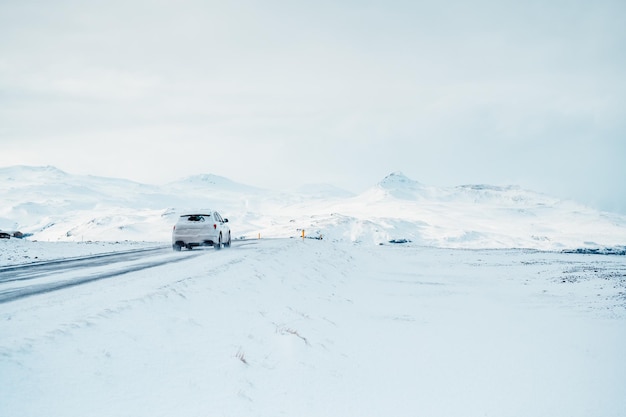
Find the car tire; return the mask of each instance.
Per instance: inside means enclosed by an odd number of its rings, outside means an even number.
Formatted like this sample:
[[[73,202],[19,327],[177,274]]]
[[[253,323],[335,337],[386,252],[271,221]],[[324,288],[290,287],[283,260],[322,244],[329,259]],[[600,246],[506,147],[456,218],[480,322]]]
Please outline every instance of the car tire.
[[[215,249],[218,250],[220,250],[222,246],[222,234],[220,233],[219,235],[217,244],[215,245]]]
[[[227,248],[229,248],[231,245],[231,236],[229,231],[228,238],[227,242],[224,243],[224,247]]]
[[[173,244],[172,246],[174,251],[181,251],[181,246],[177,244]]]

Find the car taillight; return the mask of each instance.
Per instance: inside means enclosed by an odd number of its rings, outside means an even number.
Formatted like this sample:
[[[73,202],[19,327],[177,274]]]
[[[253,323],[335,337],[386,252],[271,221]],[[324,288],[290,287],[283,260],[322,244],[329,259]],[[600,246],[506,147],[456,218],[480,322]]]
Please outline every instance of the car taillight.
[[[214,223],[214,229],[218,228],[217,227],[216,223],[215,225]]]

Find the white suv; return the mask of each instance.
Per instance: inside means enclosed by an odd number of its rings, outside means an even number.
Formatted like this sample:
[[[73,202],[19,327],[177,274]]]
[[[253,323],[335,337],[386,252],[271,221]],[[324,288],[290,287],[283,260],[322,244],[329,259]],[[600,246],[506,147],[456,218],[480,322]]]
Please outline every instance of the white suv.
[[[223,219],[218,212],[212,211],[207,211],[202,214],[186,214],[181,216],[173,229],[172,238],[172,245],[174,250],[180,251],[183,246],[191,250],[194,246],[208,245],[220,250],[222,246],[226,247],[230,247],[231,241],[231,236],[228,219]]]

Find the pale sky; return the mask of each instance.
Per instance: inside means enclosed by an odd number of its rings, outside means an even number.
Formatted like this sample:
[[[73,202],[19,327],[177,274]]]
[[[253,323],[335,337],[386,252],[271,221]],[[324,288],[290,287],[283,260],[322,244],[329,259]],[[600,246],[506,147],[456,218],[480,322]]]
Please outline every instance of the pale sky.
[[[395,170],[428,185],[449,186],[473,183],[510,184],[611,211],[626,212],[626,1],[564,1],[366,1],[269,1],[0,0],[0,165],[52,165],[71,173],[118,177],[157,185],[204,172],[222,175],[239,182],[274,189],[286,189],[309,183],[329,183],[359,193]]]

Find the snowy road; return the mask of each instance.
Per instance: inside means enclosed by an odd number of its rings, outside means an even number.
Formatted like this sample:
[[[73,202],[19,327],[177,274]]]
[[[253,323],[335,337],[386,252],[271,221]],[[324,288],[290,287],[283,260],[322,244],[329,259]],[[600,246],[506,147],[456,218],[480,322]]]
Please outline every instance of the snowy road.
[[[0,304],[0,416],[38,417],[43,416],[164,416],[338,416],[455,417],[478,416],[622,417],[626,414],[626,257],[570,254],[515,250],[452,250],[406,246],[375,246],[295,239],[252,241],[220,252],[212,249],[177,252],[154,252],[135,259],[88,267],[92,274],[110,274],[136,267],[136,271]],[[69,268],[63,276],[86,276],[85,270]]]
[[[166,256],[172,253],[170,248],[157,248],[155,249],[143,249],[73,258],[6,267],[0,268],[0,303],[11,301],[30,296],[50,292],[124,274],[158,266],[167,263],[181,261],[185,258]]]
[[[137,249],[72,258],[67,258],[27,264],[0,267],[0,303],[12,301],[26,297],[50,292],[85,284],[103,279],[111,278],[167,264],[184,261],[199,255],[206,255],[212,248],[199,248],[192,252],[185,251],[183,255],[173,253],[170,246],[155,248]]]

